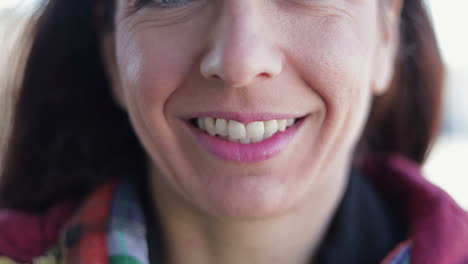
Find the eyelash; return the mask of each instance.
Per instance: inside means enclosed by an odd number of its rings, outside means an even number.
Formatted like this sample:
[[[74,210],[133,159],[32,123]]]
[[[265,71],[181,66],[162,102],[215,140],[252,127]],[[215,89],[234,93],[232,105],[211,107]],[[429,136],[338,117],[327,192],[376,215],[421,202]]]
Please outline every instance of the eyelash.
[[[134,2],[134,6],[138,9],[142,8],[146,6],[157,8],[173,8],[183,6],[187,4],[192,0],[180,0],[179,3],[173,3],[177,1],[178,0],[137,0]],[[173,2],[171,3],[162,3],[165,1]]]

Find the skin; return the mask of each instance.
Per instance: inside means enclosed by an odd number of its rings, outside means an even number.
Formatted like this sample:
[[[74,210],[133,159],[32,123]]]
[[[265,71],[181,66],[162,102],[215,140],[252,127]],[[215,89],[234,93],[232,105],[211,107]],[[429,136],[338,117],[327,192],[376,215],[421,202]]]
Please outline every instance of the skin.
[[[191,0],[185,5],[162,8],[150,4],[137,9],[133,0],[117,0],[114,32],[103,36],[103,52],[112,82],[117,103],[127,111],[136,133],[147,152],[151,167],[150,186],[164,232],[168,253],[167,263],[308,263],[312,257],[344,192],[354,147],[366,122],[372,96],[384,93],[391,79],[398,40],[397,31],[402,1],[348,0]],[[302,127],[288,148],[272,159],[256,163],[237,163],[224,161],[212,155],[199,145],[185,125],[184,116],[203,111],[222,111],[244,113],[283,113],[307,116]]]

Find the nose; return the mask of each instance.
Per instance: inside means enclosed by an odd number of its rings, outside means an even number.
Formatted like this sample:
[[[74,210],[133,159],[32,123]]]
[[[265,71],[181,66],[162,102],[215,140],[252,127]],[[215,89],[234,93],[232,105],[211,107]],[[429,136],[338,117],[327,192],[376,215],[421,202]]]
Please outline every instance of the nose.
[[[282,70],[282,58],[280,50],[275,44],[272,31],[265,22],[265,17],[261,15],[261,11],[254,5],[260,1],[242,0],[224,2],[236,4],[227,5],[223,7],[211,32],[207,51],[203,55],[200,67],[201,73],[205,78],[210,79],[222,80],[228,87],[243,87],[251,85],[255,82],[272,78],[278,75]]]

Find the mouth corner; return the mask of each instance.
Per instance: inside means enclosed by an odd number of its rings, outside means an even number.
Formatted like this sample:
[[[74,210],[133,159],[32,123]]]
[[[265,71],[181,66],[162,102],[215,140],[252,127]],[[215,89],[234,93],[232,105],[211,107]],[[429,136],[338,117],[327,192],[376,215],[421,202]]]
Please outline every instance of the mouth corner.
[[[189,118],[187,121],[189,124],[193,126],[198,128],[197,121],[198,118],[194,117],[195,118]]]

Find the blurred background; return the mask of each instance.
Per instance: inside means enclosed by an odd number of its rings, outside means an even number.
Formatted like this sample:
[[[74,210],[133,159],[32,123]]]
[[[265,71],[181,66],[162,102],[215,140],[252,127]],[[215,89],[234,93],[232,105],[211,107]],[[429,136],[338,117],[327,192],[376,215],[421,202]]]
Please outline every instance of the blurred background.
[[[468,210],[468,32],[466,28],[468,24],[468,16],[466,12],[468,8],[468,1],[454,0],[425,0],[432,14],[434,25],[446,66],[447,73],[446,86],[446,92],[444,96],[444,106],[443,129],[424,168],[425,173],[428,179],[440,186],[452,195],[464,208]],[[6,77],[15,69],[16,64],[7,58],[15,55],[15,42],[30,17],[34,18],[35,0],[0,0],[0,157],[1,149],[5,142],[5,135],[8,128],[9,120],[8,110],[6,111],[15,92],[4,88],[9,86]]]
[[[438,139],[424,169],[426,174],[429,179],[450,193],[464,208],[468,210],[468,32],[466,28],[468,24],[468,17],[466,13],[468,9],[468,1],[452,0],[426,0],[431,11],[435,28],[439,43],[446,66],[447,75],[444,102],[443,131]]]

